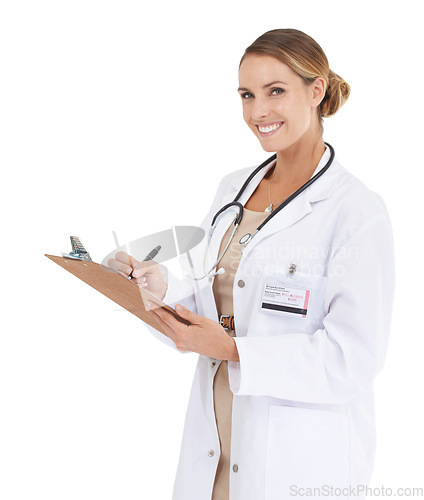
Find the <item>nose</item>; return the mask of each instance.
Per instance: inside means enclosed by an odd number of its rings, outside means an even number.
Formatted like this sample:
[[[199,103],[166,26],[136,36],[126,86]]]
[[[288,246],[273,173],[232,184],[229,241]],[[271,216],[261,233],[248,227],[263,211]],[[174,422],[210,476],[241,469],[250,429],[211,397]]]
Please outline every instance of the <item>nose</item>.
[[[269,115],[269,111],[265,100],[260,97],[255,97],[252,108],[251,109],[251,113],[252,119],[256,120],[260,120],[264,118]]]

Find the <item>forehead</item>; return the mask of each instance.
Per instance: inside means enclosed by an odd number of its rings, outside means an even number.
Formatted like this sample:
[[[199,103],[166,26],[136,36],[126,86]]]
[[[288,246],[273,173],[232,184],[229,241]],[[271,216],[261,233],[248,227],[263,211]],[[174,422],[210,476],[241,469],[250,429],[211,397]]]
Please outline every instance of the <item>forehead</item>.
[[[265,85],[272,81],[280,81],[285,82],[288,84],[293,83],[300,78],[288,65],[271,56],[255,54],[249,54],[243,61],[239,69],[239,84],[244,87],[251,85]]]

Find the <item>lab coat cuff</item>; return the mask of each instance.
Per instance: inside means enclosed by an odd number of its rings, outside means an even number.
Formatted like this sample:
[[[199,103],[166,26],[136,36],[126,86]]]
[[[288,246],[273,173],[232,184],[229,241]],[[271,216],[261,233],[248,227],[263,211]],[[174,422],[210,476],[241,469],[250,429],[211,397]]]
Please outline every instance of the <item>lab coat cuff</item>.
[[[240,362],[230,361],[228,363],[228,373],[230,389],[235,394],[240,395],[247,394],[246,389],[246,382],[248,385],[247,375],[249,371],[248,367],[249,361],[246,343],[247,338],[238,337],[234,337],[238,352]]]
[[[165,295],[162,301],[171,307],[174,308],[176,304],[181,303],[185,306],[187,303],[187,298],[193,300],[193,289],[192,284],[184,280],[181,280],[177,278],[168,271],[168,287]],[[186,307],[190,309],[190,306]]]
[[[196,312],[193,290],[191,284],[183,280],[177,278],[168,271],[167,279],[168,277],[168,289],[162,301],[174,309],[176,304],[180,303],[189,310]],[[145,323],[146,328],[159,340],[175,350],[178,350],[175,344],[171,339],[161,332],[153,327]],[[185,354],[191,351],[177,351]]]

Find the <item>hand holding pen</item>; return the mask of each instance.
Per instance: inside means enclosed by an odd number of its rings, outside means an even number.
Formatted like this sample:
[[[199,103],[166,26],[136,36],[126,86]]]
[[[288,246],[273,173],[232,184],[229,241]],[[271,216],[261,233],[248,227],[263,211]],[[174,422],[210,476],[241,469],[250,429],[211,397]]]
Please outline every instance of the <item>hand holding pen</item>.
[[[166,275],[167,271],[165,266],[157,264],[153,259],[159,251],[161,247],[157,245],[146,257],[141,263],[125,252],[118,252],[113,259],[109,259],[108,264],[109,267],[119,272],[128,278],[134,283],[143,288],[146,288],[155,296],[162,300],[167,290]]]
[[[142,262],[152,261],[158,253],[160,251],[161,247],[162,246],[158,245],[144,258]],[[134,278],[133,272],[134,268],[129,274],[128,278],[130,279]]]

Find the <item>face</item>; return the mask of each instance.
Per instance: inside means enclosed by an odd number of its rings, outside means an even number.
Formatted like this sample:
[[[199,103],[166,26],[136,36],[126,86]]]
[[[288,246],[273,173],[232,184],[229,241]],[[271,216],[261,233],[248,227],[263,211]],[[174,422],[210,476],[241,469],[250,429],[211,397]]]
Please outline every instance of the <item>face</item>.
[[[312,84],[306,85],[303,79],[299,76],[285,64],[270,56],[250,54],[242,62],[239,72],[239,93],[242,99],[243,111],[243,117],[248,126],[258,138],[264,150],[270,152],[282,151],[297,143],[311,134],[321,133],[317,113],[317,108],[325,93],[325,83],[323,78],[317,78]]]

